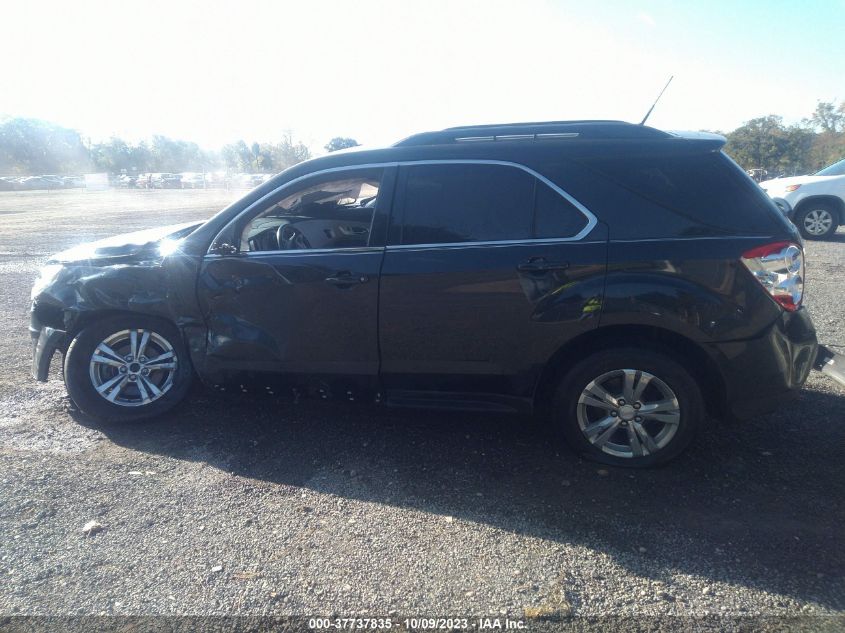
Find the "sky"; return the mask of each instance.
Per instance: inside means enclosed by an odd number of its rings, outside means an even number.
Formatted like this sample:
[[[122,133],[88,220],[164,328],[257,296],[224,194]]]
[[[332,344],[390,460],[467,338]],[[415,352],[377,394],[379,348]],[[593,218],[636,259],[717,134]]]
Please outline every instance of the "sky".
[[[276,141],[287,131],[317,150],[334,136],[349,136],[368,146],[386,145],[415,132],[464,124],[606,118],[639,122],[671,74],[675,77],[648,122],[661,129],[731,130],[753,117],[778,113],[790,124],[810,115],[818,101],[845,101],[845,0],[765,1],[577,0],[483,0],[287,0],[92,2],[68,0],[3,0],[0,23],[0,115],[41,118],[71,127],[97,142],[115,134],[133,142],[158,134],[194,141],[211,150],[236,140]]]

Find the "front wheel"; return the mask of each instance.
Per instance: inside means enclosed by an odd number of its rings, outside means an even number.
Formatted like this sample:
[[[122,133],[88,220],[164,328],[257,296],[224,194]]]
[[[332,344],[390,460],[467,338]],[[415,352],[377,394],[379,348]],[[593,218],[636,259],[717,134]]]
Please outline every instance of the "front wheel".
[[[165,321],[149,317],[128,315],[104,319],[88,326],[74,338],[65,356],[64,367],[65,384],[71,398],[83,413],[104,421],[130,421],[159,415],[170,409],[183,399],[190,385],[191,371],[187,351],[176,328]]]
[[[804,238],[820,240],[829,238],[836,232],[838,225],[836,212],[831,206],[826,203],[821,202],[819,203],[809,203],[801,208],[796,214],[795,219],[795,224]]]
[[[585,457],[607,464],[634,467],[645,467],[667,462],[677,456],[688,446],[705,416],[700,388],[691,374],[673,359],[666,355],[640,348],[624,348],[599,352],[577,363],[564,377],[555,395],[555,424],[569,444]]]

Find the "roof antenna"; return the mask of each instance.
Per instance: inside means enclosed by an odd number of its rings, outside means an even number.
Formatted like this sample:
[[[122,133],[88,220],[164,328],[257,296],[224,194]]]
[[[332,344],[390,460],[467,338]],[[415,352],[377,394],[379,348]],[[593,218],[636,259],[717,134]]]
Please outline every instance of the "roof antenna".
[[[674,76],[670,76],[669,80],[667,82],[646,114],[640,123],[640,125],[644,125],[652,112],[657,103],[662,96],[666,89],[674,78]]]

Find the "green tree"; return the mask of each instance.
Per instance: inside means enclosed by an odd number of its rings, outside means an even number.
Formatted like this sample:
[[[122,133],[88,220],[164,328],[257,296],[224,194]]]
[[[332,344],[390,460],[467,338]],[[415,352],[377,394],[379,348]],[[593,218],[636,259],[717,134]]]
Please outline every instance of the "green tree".
[[[37,119],[11,118],[0,123],[0,174],[49,174],[78,173],[90,170],[91,163],[87,149],[77,131]]]
[[[788,175],[800,175],[816,171],[811,157],[812,149],[816,136],[813,131],[802,126],[794,125],[784,129],[784,153],[778,162],[779,172]]]
[[[281,171],[312,157],[308,147],[300,141],[295,141],[290,132],[287,132],[279,143],[272,146],[271,152],[273,160],[273,167],[275,171]]]
[[[173,139],[158,135],[153,137],[150,149],[153,171],[162,172],[203,171],[213,166],[215,162],[213,158],[208,152],[204,152],[196,143]]]
[[[780,116],[770,115],[751,120],[726,135],[727,139],[725,150],[745,169],[765,169],[771,177],[784,174],[793,175],[807,172],[813,167],[810,155],[815,136],[812,130],[802,126],[785,126]]]
[[[842,133],[845,129],[845,102],[840,103],[838,107],[833,103],[820,101],[810,118],[805,120],[805,122],[824,133]]]
[[[360,145],[355,139],[347,137],[334,137],[323,147],[329,152],[333,152],[339,150],[358,146]]]
[[[829,102],[819,102],[813,114],[804,122],[817,131],[809,152],[809,160],[813,172],[845,157],[845,101],[837,106]]]
[[[133,166],[132,163],[132,150],[131,146],[121,139],[113,137],[106,142],[94,144],[89,149],[91,160],[95,170],[113,173],[119,173],[123,170],[131,170]]]
[[[771,115],[750,120],[727,135],[726,152],[734,158],[744,169],[765,169],[770,172],[776,169],[776,165],[783,153],[785,143],[783,138],[785,130],[780,116]]]
[[[237,142],[225,145],[221,151],[224,164],[227,169],[232,172],[242,172],[249,171],[251,167],[252,157],[252,153],[250,149],[243,140],[238,140]]]
[[[152,153],[146,141],[142,141],[137,145],[130,147],[129,153],[127,170],[131,172],[149,172],[154,171],[153,166]]]

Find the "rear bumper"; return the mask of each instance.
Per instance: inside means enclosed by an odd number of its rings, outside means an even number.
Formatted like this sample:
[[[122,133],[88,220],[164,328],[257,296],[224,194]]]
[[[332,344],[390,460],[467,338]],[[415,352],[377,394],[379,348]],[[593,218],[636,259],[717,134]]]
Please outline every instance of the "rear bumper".
[[[819,371],[831,378],[845,388],[845,355],[839,354],[820,344],[814,365],[814,369]]]
[[[759,337],[749,340],[713,344],[714,352],[721,367],[725,385],[725,412],[732,418],[745,419],[773,411],[784,405],[799,392],[816,360],[818,346],[814,327],[806,308],[793,313],[786,312]]]

